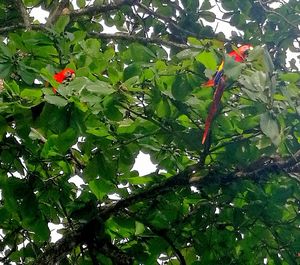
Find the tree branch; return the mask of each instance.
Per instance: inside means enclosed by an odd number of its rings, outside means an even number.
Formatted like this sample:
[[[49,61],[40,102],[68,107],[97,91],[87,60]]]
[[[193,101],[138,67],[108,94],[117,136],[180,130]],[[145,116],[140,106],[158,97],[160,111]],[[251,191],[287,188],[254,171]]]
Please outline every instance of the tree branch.
[[[47,20],[46,25],[47,26],[54,24],[62,13],[64,8],[69,4],[69,0],[62,0],[58,5],[54,7],[52,11],[51,11]]]
[[[26,8],[22,0],[15,0],[15,4],[17,8],[18,8],[23,19],[24,24],[26,29],[28,30],[32,29],[31,28],[30,18]]]
[[[189,45],[178,43],[161,39],[155,38],[150,38],[142,37],[120,33],[108,34],[110,33],[102,33],[90,32],[89,35],[98,37],[103,39],[120,40],[124,40],[136,42],[147,43],[153,43],[161,45],[164,45],[168,47],[173,47],[182,49],[186,49],[191,48]]]
[[[260,5],[266,13],[271,13],[276,15],[283,19],[286,23],[295,29],[299,32],[299,30],[298,25],[296,25],[289,21],[286,17],[279,13],[273,10],[267,8],[262,1],[263,0],[259,0],[259,3]]]
[[[96,247],[95,250],[111,258],[114,264],[121,265],[131,265],[133,261],[131,257],[122,251],[116,246],[112,244],[109,240],[101,238],[97,240],[97,236],[101,233],[101,227],[103,223],[100,218],[95,218],[88,223],[75,230],[72,231],[56,242],[55,244],[51,245],[34,261],[33,265],[54,265],[58,263],[68,255],[74,247],[84,244],[92,244]]]
[[[183,33],[188,36],[191,36],[196,37],[198,36],[194,33],[184,29],[177,25],[177,24],[171,17],[167,17],[157,13],[150,8],[143,4],[139,2],[137,4],[141,9],[145,10],[148,14],[152,15],[152,16],[162,20],[167,23],[171,25],[179,31]]]
[[[232,172],[220,178],[218,178],[220,172],[209,173],[207,176],[196,176],[197,172],[204,165],[199,163],[188,167],[183,171],[169,178],[165,181],[154,186],[142,192],[132,195],[127,198],[123,199],[112,205],[100,209],[99,214],[101,220],[105,221],[112,215],[119,212],[128,207],[138,202],[150,199],[171,191],[174,187],[182,187],[192,185],[197,185],[199,188],[210,185],[215,182],[217,182],[224,186],[236,181],[243,179],[250,179],[254,181],[265,179],[268,174],[276,172],[293,173],[300,171],[300,149],[295,154],[287,158],[273,157],[263,157],[253,163],[244,169]],[[87,238],[86,232],[91,230],[90,228],[91,224],[89,223],[84,226],[68,234],[51,246],[35,261],[34,265],[54,264],[64,257],[76,246],[85,242]]]
[[[80,17],[82,16],[86,16],[91,17],[97,15],[101,13],[109,12],[110,11],[119,9],[121,6],[126,5],[131,5],[135,4],[136,0],[122,0],[118,1],[115,1],[118,3],[114,3],[105,5],[94,5],[84,8],[76,10],[70,12],[70,16],[72,20],[76,20]]]

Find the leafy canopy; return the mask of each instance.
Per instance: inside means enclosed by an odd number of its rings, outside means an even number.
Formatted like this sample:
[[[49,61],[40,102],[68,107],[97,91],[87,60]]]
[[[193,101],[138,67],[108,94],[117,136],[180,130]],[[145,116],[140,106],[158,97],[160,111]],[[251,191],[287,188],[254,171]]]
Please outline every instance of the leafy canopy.
[[[300,136],[299,109],[299,89],[300,75],[296,63],[298,56],[287,62],[286,51],[299,52],[299,1],[267,1],[245,0],[241,1],[149,0],[92,1],[76,0],[78,9],[74,9],[74,4],[64,0],[24,0],[8,1],[0,0],[0,74],[1,82],[0,107],[0,235],[0,262],[4,264],[114,264],[261,264],[298,264],[300,251],[299,184]],[[212,126],[209,141],[203,146],[201,140],[205,119],[212,100],[213,89],[200,86],[211,77],[223,58],[227,85],[220,107]],[[144,177],[131,169],[139,152],[149,153],[158,170]],[[243,43],[251,43],[254,47],[243,64],[235,62],[224,54]],[[66,67],[76,70],[76,77],[69,85],[57,84],[52,75]],[[45,25],[30,17],[30,8],[40,7],[50,12]],[[224,20],[219,28],[228,25],[236,27],[228,40],[222,32],[215,32],[212,22]],[[62,239],[51,243],[49,224],[60,224]],[[78,175],[84,184],[77,186],[69,179]],[[115,29],[116,33],[104,33],[103,24]],[[54,94],[51,87],[57,87],[58,94]]]

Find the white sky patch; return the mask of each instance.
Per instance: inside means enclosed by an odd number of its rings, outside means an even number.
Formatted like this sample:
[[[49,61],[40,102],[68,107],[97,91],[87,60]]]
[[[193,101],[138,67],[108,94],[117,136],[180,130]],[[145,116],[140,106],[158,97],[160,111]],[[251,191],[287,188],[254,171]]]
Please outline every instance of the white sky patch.
[[[58,230],[63,228],[64,226],[61,224],[48,223],[49,231],[50,229],[51,235],[50,233],[51,242],[54,243],[60,239],[62,238],[62,234],[61,234],[57,232]]]
[[[111,201],[112,200],[117,201],[121,199],[120,195],[115,193],[113,194],[109,194],[108,197]]]
[[[32,8],[32,10],[30,14],[30,15],[34,17],[35,20],[37,20],[41,23],[46,23],[46,19],[49,15],[49,12],[45,10],[40,7],[35,7],[37,8]]]
[[[70,183],[74,183],[72,184],[76,185],[77,189],[78,189],[76,193],[76,197],[78,198],[81,194],[82,190],[82,186],[81,188],[82,185],[86,185],[82,178],[77,175],[76,175],[72,177],[67,181]]]
[[[209,22],[204,19],[201,19],[202,23],[205,25],[210,26],[218,33],[222,32],[225,36],[226,38],[230,38],[231,36],[231,32],[234,31],[241,35],[243,35],[242,31],[240,31],[235,27],[226,22],[218,20],[217,19],[213,22]],[[221,13],[219,9],[219,7],[222,8],[220,2],[218,7],[215,0],[210,0],[210,2],[213,7],[213,8],[209,10],[209,11],[214,13],[218,19],[222,19],[223,13]],[[226,12],[225,10],[221,9],[224,13]]]
[[[103,28],[103,32],[101,33],[110,33],[110,34],[118,32],[118,28],[117,30],[116,26],[114,26],[110,27],[106,25],[104,21],[101,21],[100,24],[101,24]]]
[[[157,165],[153,164],[150,158],[150,155],[142,152],[141,153],[140,151],[135,160],[135,163],[132,169],[138,171],[140,176],[142,176],[147,175],[156,171],[157,167]]]
[[[200,193],[199,189],[197,187],[193,186],[191,186],[191,191],[195,193]]]

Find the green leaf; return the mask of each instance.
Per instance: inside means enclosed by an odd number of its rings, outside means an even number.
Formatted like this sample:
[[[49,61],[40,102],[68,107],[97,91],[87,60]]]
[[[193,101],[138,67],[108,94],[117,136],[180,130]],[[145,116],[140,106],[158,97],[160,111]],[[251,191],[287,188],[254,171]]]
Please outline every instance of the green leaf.
[[[141,65],[136,63],[132,63],[134,64],[131,64],[127,67],[125,69],[123,75],[123,81],[125,81],[135,76],[139,76],[142,72],[141,69]]]
[[[86,89],[90,92],[96,93],[97,94],[103,96],[109,95],[115,92],[115,91],[109,83],[103,81],[97,80],[94,82],[88,82],[86,86]]]
[[[76,3],[79,8],[84,8],[86,5],[86,1],[84,0],[76,0]]]
[[[144,224],[141,223],[137,221],[135,223],[136,228],[135,231],[135,235],[139,235],[143,233],[145,231],[145,227]]]
[[[92,134],[96,136],[103,137],[110,136],[110,134],[108,131],[107,127],[103,123],[99,121],[98,117],[94,116],[95,115],[90,115],[88,119],[85,123],[86,127],[87,127],[87,131],[85,132]]]
[[[216,14],[214,12],[206,11],[200,11],[199,13],[201,18],[204,19],[209,22],[214,22],[216,18]]]
[[[94,194],[96,195],[97,199],[102,200],[106,195],[114,190],[114,185],[108,181],[104,179],[100,178],[102,179],[96,179],[89,182],[89,187]]]
[[[62,15],[62,17],[61,15],[55,24],[54,28],[57,33],[61,33],[64,32],[64,31],[66,27],[69,23],[70,21],[70,17],[66,15]]]
[[[72,128],[68,128],[67,130],[63,132],[59,135],[57,140],[55,144],[57,150],[62,154],[64,154],[76,143],[77,137],[75,130]]]
[[[196,58],[194,57],[197,56],[199,53],[199,51],[195,51],[190,49],[187,49],[183,50],[176,54],[176,57],[181,60],[188,59]]]
[[[200,10],[208,10],[212,8],[212,6],[209,0],[204,0],[202,3],[201,8],[200,6]]]
[[[41,90],[42,89],[24,89],[20,94],[21,97],[27,99],[36,100],[34,99],[39,99],[41,98],[43,94]]]
[[[272,142],[276,145],[278,145],[280,142],[279,126],[277,120],[271,116],[269,112],[265,112],[265,113],[261,115],[260,123],[260,127],[262,131],[266,136],[270,138]]]
[[[40,71],[40,76],[41,74],[42,78],[49,82],[52,86],[53,87],[57,88],[59,85],[58,81],[57,83],[53,76],[53,73],[49,72],[49,70],[45,68],[42,68]]]
[[[65,99],[57,95],[58,96],[54,95],[47,95],[49,94],[45,95],[45,97],[44,97],[47,102],[51,104],[55,105],[59,107],[63,107],[67,105],[68,103],[69,102]]]
[[[217,63],[215,55],[213,52],[209,52],[205,51],[196,56],[196,60],[200,62],[207,68],[212,70],[216,70],[217,68]]]
[[[170,106],[167,100],[163,98],[164,99],[161,99],[157,106],[156,111],[157,115],[162,118],[165,117],[165,118],[170,116],[171,112]]]
[[[0,45],[0,54],[9,60],[13,55],[11,51],[8,46],[1,42]]]
[[[284,73],[286,74],[281,74],[280,77],[281,80],[293,83],[296,83],[299,79],[300,81],[300,73]]]
[[[12,64],[10,63],[3,63],[5,64],[0,64],[0,78],[7,78],[10,73],[11,73],[12,69]]]
[[[177,75],[175,81],[172,85],[172,89],[171,92],[175,99],[182,101],[184,101],[187,96],[188,96],[191,91],[190,87],[188,83],[185,78],[184,79],[181,75]]]
[[[89,54],[93,56],[94,55],[99,54],[100,50],[100,44],[99,40],[95,39],[89,39],[85,41],[85,52],[86,50],[87,54]]]
[[[241,71],[245,65],[245,64],[238,62],[235,61],[233,57],[226,55],[225,54],[224,67],[224,74],[229,78],[233,80],[235,80],[240,76],[241,72]]]

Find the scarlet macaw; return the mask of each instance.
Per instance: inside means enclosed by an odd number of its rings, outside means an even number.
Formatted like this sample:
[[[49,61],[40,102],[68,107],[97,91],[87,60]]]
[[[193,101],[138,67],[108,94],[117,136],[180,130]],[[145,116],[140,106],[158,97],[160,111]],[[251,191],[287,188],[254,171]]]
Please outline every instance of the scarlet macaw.
[[[204,86],[209,87],[213,86],[217,88],[216,89],[213,96],[213,101],[209,111],[208,117],[206,118],[205,125],[204,133],[202,139],[202,144],[204,144],[208,135],[211,124],[212,121],[216,112],[217,112],[220,101],[225,88],[226,82],[224,74],[223,76],[224,61],[225,60],[223,60],[218,68],[217,72],[215,74],[213,79],[211,79],[204,84]],[[236,62],[243,62],[245,59],[247,55],[247,51],[253,46],[249,44],[247,44],[240,47],[236,50],[231,51],[228,55],[233,58]]]
[[[74,70],[69,68],[66,68],[61,71],[55,74],[54,77],[55,80],[60,83],[63,83],[72,81],[75,77],[75,72]],[[52,89],[55,94],[57,92],[56,88],[53,87]]]

